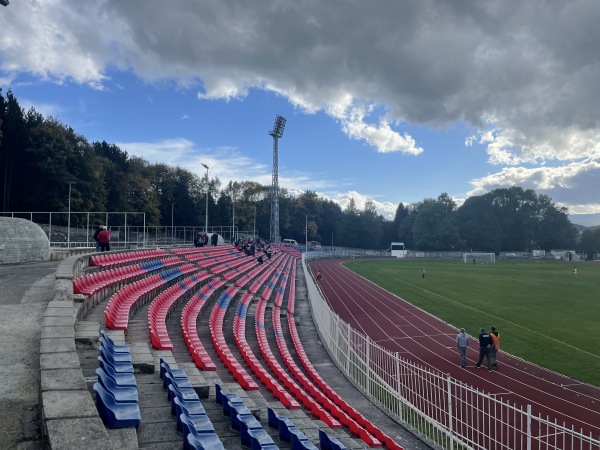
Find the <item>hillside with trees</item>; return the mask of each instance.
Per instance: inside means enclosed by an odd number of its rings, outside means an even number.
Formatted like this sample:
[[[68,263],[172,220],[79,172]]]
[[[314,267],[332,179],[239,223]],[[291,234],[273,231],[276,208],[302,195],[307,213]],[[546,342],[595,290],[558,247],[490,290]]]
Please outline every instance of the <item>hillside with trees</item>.
[[[217,177],[207,179],[180,167],[150,163],[142,158],[129,155],[117,146],[106,142],[90,142],[70,127],[51,117],[44,117],[33,108],[25,112],[10,90],[5,95],[0,88],[0,187],[2,212],[67,211],[69,182],[72,182],[71,207],[73,211],[133,211],[146,213],[146,226],[170,225],[173,202],[178,206],[173,211],[175,225],[200,226],[204,223],[206,191],[209,191],[209,224],[231,225],[234,206],[236,225],[239,230],[253,230],[255,216],[258,234],[268,238],[270,217],[270,187],[250,181],[236,181],[223,185]],[[409,249],[422,250],[530,251],[534,249],[575,248],[594,251],[600,248],[600,230],[585,230],[578,240],[578,232],[568,218],[567,209],[556,206],[549,197],[517,186],[470,197],[459,207],[447,193],[409,205],[399,204],[393,220],[386,220],[369,200],[361,211],[352,199],[344,210],[338,204],[311,191],[292,196],[285,188],[280,191],[280,236],[304,242],[305,226],[308,230],[308,239],[322,242],[324,246],[332,245],[385,250],[393,240],[404,242]]]

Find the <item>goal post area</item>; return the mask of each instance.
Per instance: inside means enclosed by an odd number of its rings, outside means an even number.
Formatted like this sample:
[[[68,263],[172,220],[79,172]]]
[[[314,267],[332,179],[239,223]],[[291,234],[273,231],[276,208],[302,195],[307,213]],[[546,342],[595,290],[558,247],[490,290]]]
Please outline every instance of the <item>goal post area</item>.
[[[477,252],[467,252],[463,254],[463,262],[466,263],[471,262],[475,263],[480,262],[485,262],[494,263],[496,262],[495,253]]]

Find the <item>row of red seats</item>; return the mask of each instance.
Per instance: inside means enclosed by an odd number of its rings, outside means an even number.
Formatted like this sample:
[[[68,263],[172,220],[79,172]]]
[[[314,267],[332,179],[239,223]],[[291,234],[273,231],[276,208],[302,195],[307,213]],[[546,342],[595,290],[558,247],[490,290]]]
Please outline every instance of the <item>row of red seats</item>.
[[[179,255],[196,254],[204,253],[208,254],[221,251],[225,248],[231,250],[235,250],[233,246],[206,246],[202,247],[194,247],[178,248],[172,249],[171,253]]]
[[[275,297],[274,306],[277,307],[281,307],[285,293],[285,292],[290,275],[292,271],[291,269],[292,265],[295,267],[295,259],[291,258],[288,263],[288,265],[283,272],[283,276]]]
[[[244,390],[258,390],[259,386],[247,372],[230,350],[223,333],[223,321],[228,305],[238,292],[239,288],[234,285],[223,292],[212,310],[209,322],[212,343],[219,357],[233,377]]]
[[[226,248],[220,247],[215,250],[209,251],[201,251],[182,255],[187,261],[192,262],[196,262],[219,257],[225,256],[238,255],[238,252],[232,247]]]
[[[291,273],[290,278],[290,283],[287,307],[288,314],[294,315],[295,309],[295,295],[296,273],[296,264],[293,264]]]
[[[255,329],[259,348],[264,359],[271,370],[283,384],[285,387],[305,408],[310,409],[313,416],[321,420],[331,428],[341,428],[342,425],[297,384],[285,371],[276,359],[270,348],[266,334],[264,322],[265,310],[267,302],[260,300],[257,305],[255,320]]]
[[[240,299],[234,320],[234,339],[239,350],[244,360],[259,379],[273,395],[277,399],[288,409],[299,409],[302,407],[285,388],[276,380],[272,376],[265,368],[258,359],[249,345],[245,337],[246,327],[246,315],[248,307],[253,297],[251,293],[245,292]]]
[[[168,269],[162,272],[127,285],[114,294],[110,299],[105,309],[105,323],[107,328],[122,330],[127,330],[129,315],[137,310],[138,305],[145,303],[145,297],[150,293],[166,285],[169,281],[196,270],[195,266],[190,264]]]
[[[154,299],[150,305],[148,313],[148,319],[150,338],[153,348],[160,350],[172,350],[173,346],[168,335],[166,320],[173,305],[190,289],[198,284],[207,280],[210,276],[205,270],[186,278],[171,286],[162,292]]]
[[[121,282],[130,280],[139,276],[147,274],[150,271],[175,265],[181,263],[180,259],[176,257],[167,257],[169,258],[158,259],[136,264],[122,266],[105,270],[101,270],[93,273],[84,275],[73,280],[73,289],[75,294],[82,294],[90,296],[108,287]]]
[[[232,261],[222,261],[222,263],[214,266],[210,268],[210,272],[214,275],[219,275],[228,270],[228,269],[232,269],[248,263],[247,259],[243,258],[237,258]],[[251,261],[250,264],[254,265],[257,264],[253,261]]]
[[[322,378],[312,365],[305,352],[299,337],[295,323],[292,316],[288,316],[288,328],[294,347],[296,354],[304,369],[311,379],[333,404],[341,410],[361,427],[376,438],[378,442],[385,444],[386,448],[394,450],[403,450],[403,447],[398,444],[389,436],[382,431],[338,395]],[[360,436],[367,444],[372,445]]]
[[[206,285],[197,293],[193,297],[185,306],[182,312],[182,317],[181,321],[183,337],[189,352],[197,368],[201,370],[210,371],[216,370],[216,366],[205,349],[197,334],[197,320],[200,312],[203,308],[207,301],[224,283],[222,279],[216,279]]]
[[[146,250],[117,253],[98,254],[91,257],[91,264],[94,266],[105,267],[116,266],[130,263],[143,261],[149,259],[153,259],[167,255],[169,253],[164,249],[156,249],[152,250]]]
[[[253,259],[249,261],[245,261],[242,265],[232,268],[224,274],[222,278],[227,281],[231,281],[243,274],[247,272],[252,268],[256,268],[257,264]]]
[[[114,294],[110,299],[105,309],[105,323],[107,328],[115,330],[127,330],[128,322],[131,309],[136,303],[141,302],[145,295],[166,284],[168,282],[159,273],[126,286]]]
[[[238,260],[245,260],[244,256],[239,254],[228,254],[207,258],[202,260],[196,261],[196,266],[204,268],[210,268],[218,265],[223,263],[230,262]]]
[[[280,308],[274,308],[272,312],[272,319],[276,343],[280,354],[287,368],[293,375],[297,382],[333,416],[344,426],[348,427],[351,434],[359,437],[364,442],[371,447],[379,447],[383,444],[379,439],[371,434],[364,426],[360,424],[338,406],[334,402],[309,380],[296,364],[289,351],[283,335],[280,318]]]
[[[106,270],[102,270],[73,279],[73,290],[74,294],[82,294],[91,296],[105,288],[123,281],[129,280],[137,276],[148,273],[147,271],[141,268],[139,264],[135,264]]]
[[[255,261],[256,267],[252,270],[242,274],[236,282],[236,286],[242,288],[252,281],[256,280],[257,276],[263,271],[272,266],[278,263],[281,258],[286,255],[279,253],[277,255],[269,259],[264,263],[259,265]]]
[[[283,259],[276,264],[272,264],[266,267],[263,273],[259,276],[254,278],[248,289],[249,293],[256,294],[258,291],[265,283],[267,279],[273,272],[280,273],[280,269],[277,268],[286,262],[288,256],[284,256]],[[269,287],[267,285],[267,290]]]

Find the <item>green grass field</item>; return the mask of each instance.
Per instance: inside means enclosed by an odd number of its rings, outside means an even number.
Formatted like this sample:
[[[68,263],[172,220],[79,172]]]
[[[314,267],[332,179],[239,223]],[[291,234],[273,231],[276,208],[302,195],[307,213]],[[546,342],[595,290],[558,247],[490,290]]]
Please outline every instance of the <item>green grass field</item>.
[[[377,261],[362,260],[345,264],[348,268],[407,301],[458,328],[464,327],[470,335],[477,336],[482,326],[488,331],[493,324],[501,332],[501,349],[536,364],[585,382],[600,386],[600,263],[585,262],[569,263],[561,261],[504,261],[476,264],[442,260],[399,260]],[[571,273],[574,266],[578,268],[577,278]],[[420,278],[423,267],[426,272],[426,280]]]

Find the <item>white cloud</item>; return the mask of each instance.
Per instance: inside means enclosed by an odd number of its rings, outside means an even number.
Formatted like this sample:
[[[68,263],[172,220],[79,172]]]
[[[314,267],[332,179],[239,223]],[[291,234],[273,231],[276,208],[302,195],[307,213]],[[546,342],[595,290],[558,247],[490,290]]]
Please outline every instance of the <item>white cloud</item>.
[[[499,172],[471,181],[474,188],[468,195],[479,195],[497,188],[504,188],[514,186],[533,189],[539,194],[549,195],[557,205],[568,206],[572,213],[600,213],[600,208],[598,202],[598,186],[600,186],[600,159],[590,159],[582,162],[574,162],[564,166],[554,167],[539,167],[535,168],[515,167],[504,168]]]
[[[399,152],[416,156],[424,150],[400,125],[445,128],[461,123],[480,132],[464,140],[468,146],[476,142],[485,147],[490,165],[503,166],[498,173],[474,181],[475,193],[513,180],[553,193],[553,199],[574,205],[596,204],[591,193],[597,191],[597,171],[592,164],[600,155],[600,116],[597,100],[600,96],[600,64],[596,42],[600,42],[600,10],[595,0],[577,0],[566,6],[562,0],[505,3],[501,0],[478,2],[450,2],[439,0],[404,2],[303,2],[281,0],[266,7],[250,2],[217,2],[205,0],[128,0],[35,0],[14,2],[0,14],[0,77],[13,81],[14,74],[25,73],[55,82],[87,84],[95,89],[118,88],[109,77],[112,70],[128,71],[151,84],[165,79],[186,87],[202,85],[198,98],[232,100],[243,98],[254,88],[276,92],[305,113],[325,112],[338,121],[349,138],[359,140],[381,152]],[[519,167],[563,164],[559,167]],[[302,177],[289,181],[304,184]]]

